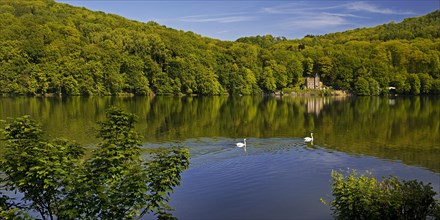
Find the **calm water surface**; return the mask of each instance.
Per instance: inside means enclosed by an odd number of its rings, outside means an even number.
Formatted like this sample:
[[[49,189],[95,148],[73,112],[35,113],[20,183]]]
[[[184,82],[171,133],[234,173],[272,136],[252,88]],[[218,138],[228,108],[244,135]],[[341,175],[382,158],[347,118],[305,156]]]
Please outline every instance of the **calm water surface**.
[[[20,97],[16,98],[0,98],[0,119],[28,114],[38,120],[51,137],[64,137],[75,140],[90,147],[99,141],[94,136],[97,121],[103,120],[105,108],[114,105],[121,106],[140,117],[137,129],[144,137],[144,149],[183,144],[191,150],[191,167],[183,173],[182,185],[175,190],[170,202],[178,219],[331,219],[329,207],[320,203],[319,198],[331,195],[330,180],[330,171],[351,168],[361,171],[369,170],[377,177],[395,175],[403,179],[416,179],[426,182],[431,182],[434,189],[440,193],[440,97],[367,97],[363,98],[317,97],[285,97],[281,98],[267,97],[145,97],[125,98],[109,97],[29,98]],[[235,148],[235,143],[247,137],[247,149]],[[314,144],[303,143],[302,137],[309,136],[312,131],[315,138]]]

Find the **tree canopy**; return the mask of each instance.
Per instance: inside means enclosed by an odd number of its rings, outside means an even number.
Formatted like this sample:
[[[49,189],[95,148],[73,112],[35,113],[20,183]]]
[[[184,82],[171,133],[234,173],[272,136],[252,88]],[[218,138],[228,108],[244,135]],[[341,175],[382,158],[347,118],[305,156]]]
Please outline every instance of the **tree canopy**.
[[[39,213],[42,219],[128,219],[139,218],[148,213],[152,213],[161,218],[172,218],[167,203],[174,187],[180,184],[180,173],[189,166],[189,152],[187,148],[175,147],[159,150],[148,160],[142,159],[140,155],[140,137],[133,129],[137,117],[118,108],[109,108],[106,113],[106,120],[100,123],[100,128],[97,136],[103,140],[90,156],[83,156],[85,150],[76,143],[63,139],[47,140],[44,135],[39,125],[27,116],[17,118],[8,123],[3,130],[6,142],[5,152],[0,159],[0,188],[10,192],[0,191],[0,219],[29,219],[29,213]]]
[[[321,201],[331,207],[333,217],[338,220],[347,219],[438,219],[440,216],[440,200],[436,201],[434,197],[436,193],[430,183],[426,184],[416,180],[407,181],[398,179],[394,175],[379,181],[368,171],[364,174],[359,174],[354,170],[349,169],[345,174],[334,170],[331,172],[332,182],[332,192],[334,200],[327,202],[321,198]]]
[[[400,23],[390,23],[371,28],[364,28],[319,36],[308,35],[302,39],[290,40],[269,35],[240,38],[235,42],[212,39],[188,32],[171,29],[152,21],[145,23],[129,20],[116,15],[93,11],[48,0],[0,0],[0,94],[35,95],[43,94],[76,95],[115,95],[124,94],[147,95],[190,95],[251,94],[268,93],[301,86],[305,77],[319,74],[327,87],[357,92],[356,84],[365,80],[369,83],[369,88],[362,90],[365,95],[387,94],[389,86],[396,87],[397,92],[403,94],[440,94],[440,18],[440,11],[438,10],[424,16],[406,19]]]

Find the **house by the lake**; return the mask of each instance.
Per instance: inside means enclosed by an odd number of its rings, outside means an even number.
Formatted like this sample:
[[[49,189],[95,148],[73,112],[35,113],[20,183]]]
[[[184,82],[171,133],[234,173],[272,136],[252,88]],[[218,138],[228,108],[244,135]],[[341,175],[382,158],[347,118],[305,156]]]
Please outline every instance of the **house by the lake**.
[[[320,80],[320,78],[316,73],[314,77],[306,77],[305,82],[306,83],[305,85],[307,89],[321,89],[323,88],[323,84]]]

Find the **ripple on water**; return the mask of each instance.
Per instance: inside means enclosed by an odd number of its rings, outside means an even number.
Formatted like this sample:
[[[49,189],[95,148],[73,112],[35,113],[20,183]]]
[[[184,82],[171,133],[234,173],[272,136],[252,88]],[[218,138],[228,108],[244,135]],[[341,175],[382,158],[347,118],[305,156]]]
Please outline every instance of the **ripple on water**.
[[[379,175],[397,173],[400,169],[404,173],[416,173],[424,180],[431,180],[437,176],[425,172],[425,177],[421,176],[424,171],[414,167],[408,168],[402,164],[365,156],[355,156],[305,143],[300,138],[258,138],[247,138],[246,152],[243,148],[236,148],[235,143],[243,140],[226,138],[208,138],[188,140],[183,144],[191,149],[191,165],[182,175],[182,186],[175,189],[170,205],[177,210],[173,213],[180,219],[299,219],[331,219],[330,209],[318,200],[322,197],[331,194],[330,181],[330,171],[335,170],[353,168],[361,171],[366,169],[373,170]]]

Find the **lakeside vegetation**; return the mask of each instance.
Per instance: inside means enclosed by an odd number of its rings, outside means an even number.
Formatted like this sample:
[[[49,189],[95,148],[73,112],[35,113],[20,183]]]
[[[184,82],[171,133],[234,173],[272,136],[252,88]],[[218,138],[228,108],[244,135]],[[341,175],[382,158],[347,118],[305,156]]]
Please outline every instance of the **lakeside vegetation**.
[[[437,194],[433,189],[431,183],[425,184],[416,180],[407,181],[398,179],[394,175],[379,181],[368,171],[364,174],[359,175],[355,170],[348,170],[345,177],[343,172],[340,173],[333,170],[331,174],[332,180],[332,192],[334,199],[328,202],[321,198],[321,202],[330,206],[332,210],[333,217],[338,220],[349,219],[407,219],[440,219],[440,198],[436,201],[433,197]]]
[[[97,135],[102,141],[98,144],[92,155],[84,158],[84,149],[77,143],[64,139],[47,140],[44,136],[43,131],[38,124],[28,116],[19,117],[8,122],[3,130],[6,142],[5,153],[0,158],[0,170],[2,174],[0,181],[0,219],[32,219],[28,212],[38,213],[42,219],[139,219],[146,214],[151,213],[155,215],[160,219],[170,219],[174,217],[168,212],[172,209],[167,205],[170,194],[176,186],[180,185],[181,172],[189,167],[189,149],[181,147],[164,148],[153,153],[148,160],[142,159],[140,152],[141,140],[139,134],[133,130],[136,116],[114,107],[106,110],[106,120],[101,123]]]
[[[51,0],[0,0],[0,95],[119,95],[123,94],[146,95],[181,95],[260,94],[300,88],[304,82],[304,77],[319,75],[325,86],[338,90],[346,90],[359,95],[376,95],[389,93],[388,87],[395,87],[398,94],[440,94],[440,10],[435,11],[424,16],[406,19],[400,23],[390,23],[371,28],[364,28],[321,36],[307,36],[302,39],[290,40],[269,35],[240,38],[234,42],[212,39],[188,32],[171,29],[154,22],[143,23],[129,20],[119,16],[58,3]]]

